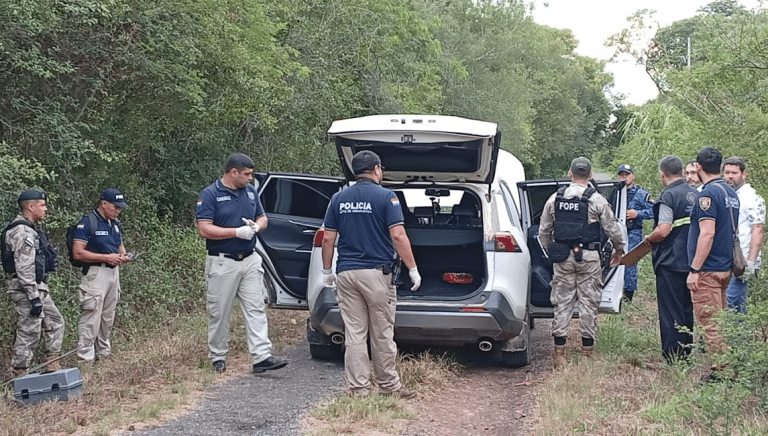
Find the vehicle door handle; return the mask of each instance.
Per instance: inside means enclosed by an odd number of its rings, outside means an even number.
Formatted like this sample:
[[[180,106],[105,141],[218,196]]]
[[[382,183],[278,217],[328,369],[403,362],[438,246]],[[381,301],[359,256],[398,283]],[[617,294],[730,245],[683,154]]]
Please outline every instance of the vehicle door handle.
[[[311,233],[313,234],[322,227],[320,226],[310,225],[310,224],[298,222],[293,220],[289,220],[289,223],[298,226],[303,227],[302,232],[303,233],[307,233],[307,234]]]

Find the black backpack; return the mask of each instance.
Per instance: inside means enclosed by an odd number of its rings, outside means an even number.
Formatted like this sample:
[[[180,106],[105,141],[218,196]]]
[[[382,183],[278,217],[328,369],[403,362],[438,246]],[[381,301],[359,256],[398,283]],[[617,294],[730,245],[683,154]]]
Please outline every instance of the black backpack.
[[[10,223],[2,232],[0,236],[1,253],[3,270],[7,273],[15,273],[16,271],[13,251],[7,250],[6,235],[9,230],[19,225],[26,225],[36,230],[35,227],[26,221],[18,220]]]
[[[66,242],[68,257],[71,265],[80,268],[92,265],[87,262],[76,260],[73,255],[73,248],[74,236],[76,228],[80,221],[68,227],[66,231]],[[95,234],[98,223],[98,219],[96,216],[94,211],[91,211],[83,216],[88,218],[89,226],[89,235],[92,236]]]

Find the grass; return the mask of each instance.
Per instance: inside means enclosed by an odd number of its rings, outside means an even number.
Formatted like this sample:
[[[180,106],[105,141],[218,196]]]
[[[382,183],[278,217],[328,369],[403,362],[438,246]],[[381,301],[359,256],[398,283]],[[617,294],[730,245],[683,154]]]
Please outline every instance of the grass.
[[[738,383],[730,382],[703,384],[700,379],[708,373],[708,362],[699,349],[695,348],[691,362],[668,365],[661,359],[655,284],[651,266],[645,258],[641,267],[640,291],[635,293],[634,303],[624,306],[622,315],[600,315],[595,356],[589,360],[583,360],[569,349],[569,365],[563,370],[554,374],[538,392],[537,416],[539,424],[536,430],[537,436],[584,435],[641,435],[645,436],[690,435],[747,435],[768,434],[768,421],[751,392]]]
[[[417,417],[410,409],[406,400],[374,394],[358,397],[339,396],[325,400],[311,410],[303,422],[303,434],[310,436],[359,435],[396,435],[402,433],[409,421]],[[396,364],[404,388],[418,390],[423,393],[437,390],[448,382],[461,370],[461,366],[445,354],[436,355],[427,351],[414,355],[399,355]]]
[[[171,418],[193,406],[196,394],[213,384],[233,375],[214,374],[207,359],[207,314],[199,314],[185,318],[169,319],[153,328],[134,334],[132,341],[116,340],[113,344],[114,359],[80,366],[84,388],[81,398],[63,403],[45,403],[21,408],[9,401],[0,402],[0,436],[23,436],[43,434],[84,434],[107,435],[117,430],[131,430],[136,423],[152,424]],[[306,311],[268,311],[273,350],[277,351],[298,344],[305,334],[304,323]],[[230,337],[230,359],[248,361],[248,355],[241,312],[236,309],[233,313],[232,331]],[[13,398],[12,383],[2,393],[8,398]],[[64,366],[72,366],[75,361],[64,361]]]

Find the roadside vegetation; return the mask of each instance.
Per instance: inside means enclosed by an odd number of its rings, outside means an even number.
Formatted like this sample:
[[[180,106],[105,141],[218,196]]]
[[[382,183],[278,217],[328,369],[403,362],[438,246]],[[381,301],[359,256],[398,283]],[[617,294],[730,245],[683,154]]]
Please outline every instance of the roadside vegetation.
[[[624,305],[622,315],[601,316],[595,355],[591,360],[580,360],[578,349],[571,350],[571,363],[564,371],[555,373],[548,383],[539,389],[537,415],[540,424],[536,434],[541,436],[578,435],[760,435],[768,433],[768,418],[765,414],[768,346],[766,342],[766,304],[768,293],[765,276],[753,278],[751,282],[749,315],[739,319],[726,315],[721,319],[722,327],[728,332],[730,351],[717,359],[729,362],[730,372],[719,382],[705,382],[710,362],[704,357],[701,342],[696,344],[690,361],[667,365],[661,357],[658,327],[658,315],[654,277],[649,259],[641,261],[640,287],[632,304]],[[578,344],[575,337],[569,343]]]
[[[224,379],[246,373],[249,368],[249,360],[241,311],[234,310],[230,343],[231,358],[227,361],[232,370],[222,375],[213,372],[207,354],[207,315],[201,313],[193,316],[169,318],[153,326],[136,331],[134,337],[116,336],[113,341],[115,358],[90,364],[77,364],[73,356],[64,360],[64,366],[78,366],[83,377],[83,394],[79,400],[62,403],[43,403],[28,407],[17,407],[13,400],[13,384],[4,387],[2,393],[5,401],[0,402],[0,436],[27,436],[45,434],[74,434],[107,435],[132,429],[134,424],[152,425],[171,419],[192,407],[205,388]],[[268,312],[273,349],[278,352],[303,341],[306,312],[281,310]]]

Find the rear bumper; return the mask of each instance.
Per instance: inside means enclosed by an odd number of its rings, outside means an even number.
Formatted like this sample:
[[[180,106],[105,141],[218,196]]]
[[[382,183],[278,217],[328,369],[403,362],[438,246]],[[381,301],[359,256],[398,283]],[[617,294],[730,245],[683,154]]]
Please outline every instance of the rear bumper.
[[[469,299],[458,302],[419,302],[415,301],[399,302],[397,306],[394,333],[397,342],[454,346],[475,343],[482,339],[488,339],[502,341],[516,337],[522,332],[525,320],[515,317],[511,307],[501,293],[493,291],[481,293]],[[313,329],[324,335],[331,335],[335,333],[343,333],[344,329],[343,323],[333,289],[325,288],[320,293],[310,313],[310,324]],[[479,312],[465,312],[461,310],[467,306],[484,308]]]

